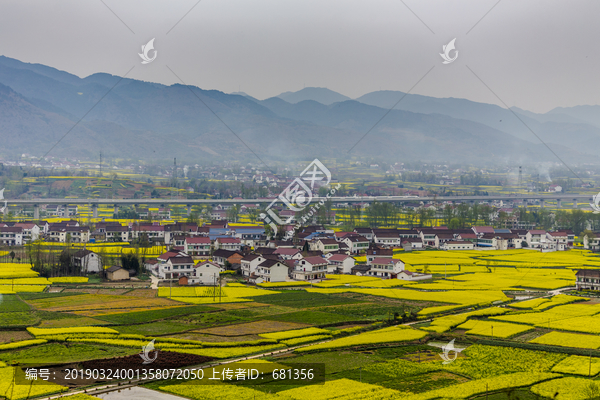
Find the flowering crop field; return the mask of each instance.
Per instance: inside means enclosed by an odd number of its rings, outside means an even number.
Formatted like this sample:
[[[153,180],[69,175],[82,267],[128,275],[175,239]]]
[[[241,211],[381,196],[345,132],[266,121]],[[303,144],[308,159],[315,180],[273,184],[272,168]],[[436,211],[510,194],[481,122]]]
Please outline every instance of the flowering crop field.
[[[550,329],[554,329],[586,333],[600,333],[600,320],[597,316],[600,311],[600,304],[577,303],[577,304],[560,305],[538,312],[525,313],[492,317],[492,319],[528,324]],[[539,306],[544,306],[549,303],[544,303]],[[569,298],[575,296],[565,296]]]
[[[226,287],[222,289],[226,293],[228,297],[239,298],[260,296],[267,295],[278,294],[282,292],[248,287],[243,288],[239,287]]]
[[[280,287],[305,286],[310,285],[310,282],[296,281],[292,282],[265,282],[257,284],[257,286],[267,288]]]
[[[284,331],[259,334],[259,336],[266,338],[273,339],[281,340],[313,335],[322,334],[332,334],[332,331],[314,327],[302,329]]]
[[[216,298],[210,297],[172,297],[171,300],[184,303],[200,305],[198,304],[214,304],[216,305],[222,303],[252,302],[252,299],[239,298],[223,297],[220,300],[219,296],[214,297]]]
[[[87,283],[89,278],[85,277],[55,277],[53,278],[48,278],[48,280],[52,283]]]
[[[83,294],[79,295],[54,297],[43,298],[28,300],[28,303],[39,309],[49,311],[72,312],[77,312],[81,311],[88,312],[91,310],[104,310],[131,309],[136,309],[141,308],[145,309],[156,308],[162,308],[176,306],[181,304],[165,298],[146,298],[135,296],[115,295]]]
[[[495,377],[479,379],[451,386],[451,387],[434,390],[410,396],[403,397],[403,400],[427,400],[434,399],[439,397],[465,399],[480,394],[506,389],[532,385],[533,384],[561,377],[561,375],[552,373],[519,372],[514,374],[500,375]]]
[[[551,332],[531,340],[530,343],[534,343],[570,347],[584,348],[591,349],[596,349],[600,348],[600,337],[593,335],[587,335],[574,333],[558,332]]]
[[[394,326],[373,331],[361,333],[357,335],[336,339],[329,342],[301,348],[294,350],[297,352],[302,352],[350,347],[384,343],[403,342],[417,340],[422,338],[428,334],[426,332],[402,326]]]
[[[600,358],[574,355],[572,355],[564,359],[552,368],[552,372],[588,376],[594,376],[600,373]]]
[[[0,285],[0,294],[5,294],[26,293],[40,293],[45,290],[46,286],[42,285],[18,285]]]
[[[588,379],[573,377],[564,377],[562,378],[539,383],[531,387],[531,392],[544,397],[559,400],[586,400],[590,399],[591,394],[589,390],[592,381]]]
[[[33,335],[37,337],[40,336],[51,335],[74,334],[90,333],[95,334],[118,334],[119,332],[113,329],[105,327],[81,327],[59,328],[40,328],[30,327],[26,329]]]
[[[0,279],[19,278],[30,278],[37,277],[39,274],[31,269],[32,266],[30,264],[8,263],[0,263]]]
[[[584,251],[542,253],[525,250],[505,251],[434,251],[394,252],[394,258],[403,260],[411,271],[427,270],[436,274],[431,282],[409,282],[351,275],[328,275],[322,283],[285,282],[254,287],[240,283],[229,283],[224,287],[180,286],[136,290],[148,292],[143,296],[135,296],[128,288],[120,289],[96,279],[86,282],[86,277],[41,278],[36,275],[18,276],[19,271],[32,271],[27,264],[0,264],[0,292],[22,286],[43,288],[54,283],[85,283],[84,289],[67,288],[60,293],[11,294],[0,303],[0,316],[27,315],[34,317],[37,325],[21,329],[15,343],[11,331],[0,332],[1,361],[35,359],[86,359],[89,349],[90,359],[138,353],[152,339],[157,349],[223,359],[238,358],[264,353],[267,360],[294,362],[324,362],[326,366],[326,384],[310,386],[264,387],[221,384],[201,385],[194,382],[155,382],[147,385],[193,400],[213,399],[336,400],[378,399],[393,400],[465,399],[489,393],[501,400],[501,391],[558,381],[566,374],[588,377],[600,375],[600,358],[591,358],[560,353],[569,350],[553,347],[555,352],[523,349],[522,341],[532,339],[540,333],[511,338],[539,328],[555,327],[558,331],[533,339],[531,343],[600,349],[600,336],[582,333],[600,333],[600,302],[579,296],[560,295],[512,303],[512,296],[531,288],[536,292],[573,285],[574,269],[589,266],[600,269],[600,257]],[[425,344],[430,339],[444,343],[453,338],[466,347],[451,364],[443,364],[439,349]],[[387,325],[387,320],[395,313],[417,318],[418,325]],[[123,245],[110,243],[97,251],[122,250]],[[63,351],[77,352],[77,356],[57,357]],[[477,342],[495,343],[499,346],[472,344]],[[10,270],[13,275],[6,277],[1,272]],[[492,336],[503,340],[483,340]],[[269,354],[282,349],[281,355]],[[240,279],[227,276],[226,281]]]
[[[505,308],[494,307],[453,315],[439,317],[433,320],[430,324],[431,325],[420,329],[438,332],[440,333],[445,332],[467,321],[472,316],[485,316],[500,315],[509,311]]]
[[[14,381],[15,374],[20,374],[24,380],[24,373],[20,368],[17,370],[18,367],[5,367],[0,369],[0,393],[9,400],[26,399],[24,398],[38,397],[43,395],[61,392],[67,390],[67,388],[59,385],[48,382],[42,385],[15,385],[13,381]]]
[[[289,347],[296,346],[301,344],[324,340],[333,338],[331,337],[333,336],[329,335],[321,334],[323,335],[316,335],[306,336],[295,338],[279,341]]]
[[[366,372],[370,372],[394,378],[405,378],[411,376],[419,375],[441,370],[444,366],[439,362],[430,362],[416,363],[408,360],[397,358],[386,362],[372,363],[363,368]]]
[[[220,289],[213,287],[162,287],[158,288],[158,297],[169,297],[172,299],[193,304],[224,303],[246,301],[252,301],[245,297],[252,297],[266,295],[271,295],[281,293],[276,291],[247,287],[234,286],[230,287],[224,287]]]
[[[567,304],[582,301],[588,300],[587,298],[575,296],[561,294],[552,297],[549,302],[545,302],[536,307],[537,310],[544,310],[554,306]]]
[[[550,302],[550,298],[534,298],[536,299],[532,299],[515,303],[512,303],[510,306],[514,308],[523,309],[535,309],[544,303]]]
[[[242,386],[223,384],[202,385],[193,382],[175,385],[160,386],[159,389],[166,392],[192,399],[199,400],[229,400],[233,399],[240,400],[290,400],[290,397],[283,397],[277,394],[266,393],[246,386]]]
[[[257,353],[268,352],[287,347],[282,344],[271,344],[273,345],[257,346],[229,347],[223,348],[213,347],[215,348],[186,349],[170,348],[169,351],[179,352],[204,356],[219,358],[228,358],[235,357]]]
[[[171,287],[173,288],[165,287],[158,287],[158,297],[171,297],[169,296],[177,297],[196,297],[196,289],[201,289],[203,288],[189,287]]]
[[[448,280],[441,280],[431,283],[417,283],[410,287],[421,289],[434,290],[516,290],[523,288],[527,288],[546,289],[547,290],[570,286],[574,283],[575,275],[572,270],[560,269],[506,268],[501,267],[499,268],[491,268],[491,272],[480,272],[465,274],[454,276]]]
[[[10,350],[19,348],[32,346],[34,345],[43,344],[47,342],[47,340],[43,339],[31,339],[33,340],[28,340],[13,342],[12,343],[0,344],[0,351],[6,350]]]
[[[524,349],[500,346],[473,345],[462,351],[467,356],[458,358],[450,364],[443,366],[445,370],[468,376],[474,379],[486,378],[519,372],[541,373],[550,372],[555,365],[568,356],[564,354]]]
[[[105,339],[89,338],[91,339],[83,338],[74,338],[66,340],[70,342],[89,343],[105,344],[108,345],[123,347],[141,348],[147,344],[151,339],[138,340],[130,339]],[[176,343],[170,342],[155,342],[154,347],[160,349],[167,349],[171,350],[172,348],[183,349],[195,349],[202,348],[202,343],[195,344]]]
[[[311,286],[324,288],[337,287],[348,285],[362,287],[386,287],[401,286],[407,284],[412,284],[413,282],[406,281],[395,279],[388,279],[384,280],[380,278],[351,275],[335,275],[326,275],[327,279],[322,281],[319,283],[315,283]]]
[[[45,278],[39,277],[33,277],[29,278],[24,278],[4,279],[0,279],[0,285],[42,285],[46,286],[47,285],[51,285],[52,282]]]
[[[303,386],[296,388],[283,391],[278,393],[281,396],[286,396],[283,398],[288,398],[300,400],[316,400],[339,399],[350,400],[373,399],[389,399],[400,398],[401,392],[376,385],[363,383],[348,379],[341,379],[337,380],[329,381],[322,385]]]
[[[371,289],[349,288],[323,289],[313,289],[307,288],[306,291],[311,292],[328,294],[349,292],[406,300],[436,302],[453,304],[453,305],[429,307],[422,310],[418,313],[424,315],[470,306],[482,305],[490,305],[494,302],[503,302],[511,300],[501,291],[489,290],[477,290],[469,291],[467,296],[462,290],[431,292],[427,292],[403,289]]]
[[[476,320],[470,320],[458,326],[457,329],[463,329],[467,330],[466,334],[507,338],[533,330],[534,328],[529,326],[517,324],[513,324],[494,321]]]
[[[527,312],[516,314],[491,317],[492,319],[534,325],[542,327],[551,328],[553,323],[558,325],[555,328],[567,330],[576,330],[567,328],[576,318],[583,317],[588,317],[600,313],[600,304],[577,303],[573,304],[560,305],[538,312]]]

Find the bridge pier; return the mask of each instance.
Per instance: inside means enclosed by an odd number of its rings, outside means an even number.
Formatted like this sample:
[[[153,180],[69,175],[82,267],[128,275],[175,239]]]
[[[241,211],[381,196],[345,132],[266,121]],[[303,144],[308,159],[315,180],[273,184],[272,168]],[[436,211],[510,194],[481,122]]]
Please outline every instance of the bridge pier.
[[[34,214],[33,216],[34,220],[38,220],[40,219],[39,204],[34,204]]]
[[[92,212],[93,218],[98,218],[98,205],[96,204],[92,204]]]
[[[573,199],[573,207],[571,208],[576,209],[578,208],[578,203],[577,199]]]
[[[540,201],[540,208],[545,208],[545,202],[542,198]]]
[[[562,207],[561,200],[562,199],[557,199],[557,208],[561,208]]]
[[[115,215],[118,214],[119,210],[119,208],[118,204],[114,204],[114,213]]]
[[[192,206],[189,204],[187,204],[187,216],[189,217],[191,214],[192,210]]]

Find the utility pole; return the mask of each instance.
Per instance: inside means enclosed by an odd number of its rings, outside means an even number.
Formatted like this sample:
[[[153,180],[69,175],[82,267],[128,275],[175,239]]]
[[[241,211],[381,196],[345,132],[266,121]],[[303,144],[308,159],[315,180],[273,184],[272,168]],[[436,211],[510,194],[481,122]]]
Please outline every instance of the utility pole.
[[[169,288],[170,290],[169,299],[171,299],[172,289],[172,280],[173,279],[169,279],[170,286]],[[172,276],[170,277],[172,278]]]
[[[588,376],[591,376],[591,366],[592,356],[592,352],[590,348],[589,366],[589,369]]]

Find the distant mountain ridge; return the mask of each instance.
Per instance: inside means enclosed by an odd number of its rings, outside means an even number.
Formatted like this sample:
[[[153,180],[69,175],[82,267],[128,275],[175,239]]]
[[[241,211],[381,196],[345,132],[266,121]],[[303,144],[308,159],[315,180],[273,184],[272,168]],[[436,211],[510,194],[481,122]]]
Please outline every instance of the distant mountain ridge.
[[[406,95],[394,110],[387,112],[404,93],[389,91],[372,92],[354,100],[325,88],[308,88],[260,101],[245,93],[231,94],[176,84],[171,86],[125,78],[99,73],[83,78],[39,64],[28,64],[0,55],[0,137],[5,145],[0,148],[2,156],[15,156],[24,152],[40,156],[52,149],[49,155],[96,159],[99,151],[114,157],[160,160],[178,158],[191,161],[201,159],[256,161],[257,154],[267,165],[271,159],[285,161],[318,157],[347,158],[357,156],[386,158],[392,160],[434,160],[438,162],[521,162],[556,161],[555,157],[531,133],[523,122],[532,128],[562,157],[573,162],[592,162],[597,159],[596,146],[600,144],[600,127],[595,126],[593,111],[586,109],[563,109],[543,115],[517,109],[507,110],[497,106],[460,99],[440,99],[417,95]]]
[[[326,88],[314,87],[308,87],[295,92],[285,92],[275,97],[277,97],[284,100],[289,103],[293,104],[309,100],[316,101],[322,104],[327,105],[348,100],[352,100],[350,98],[341,94]]]

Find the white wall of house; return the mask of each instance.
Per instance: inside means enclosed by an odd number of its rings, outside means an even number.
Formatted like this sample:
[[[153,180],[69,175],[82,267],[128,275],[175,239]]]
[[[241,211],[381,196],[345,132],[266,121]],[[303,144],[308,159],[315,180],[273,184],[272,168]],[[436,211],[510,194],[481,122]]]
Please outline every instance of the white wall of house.
[[[245,260],[242,259],[240,263],[243,277],[244,276],[249,276],[256,271],[257,266],[265,260],[263,257],[258,257],[253,260],[249,261]]]
[[[411,281],[416,281],[423,280],[432,279],[432,275],[430,274],[407,274],[404,270],[397,275],[397,279]]]
[[[102,263],[99,255],[95,253],[91,253],[81,258],[81,267],[84,272],[99,272],[101,269]]]
[[[223,270],[215,265],[207,264],[200,266],[194,268],[194,274],[188,277],[188,284],[214,285],[216,276],[217,282],[218,282],[219,273]]]
[[[383,278],[390,277],[391,273],[397,274],[404,270],[404,263],[399,260],[391,264],[384,265],[378,264],[371,264],[371,270],[369,271],[369,275],[383,277]]]
[[[288,268],[285,264],[278,263],[268,268],[260,267],[257,270],[257,275],[267,282],[282,282],[286,281],[288,273]]]

